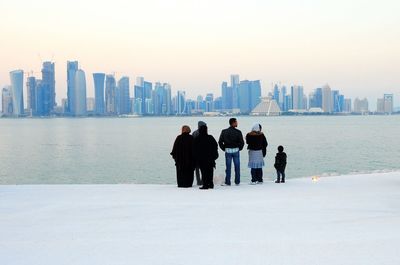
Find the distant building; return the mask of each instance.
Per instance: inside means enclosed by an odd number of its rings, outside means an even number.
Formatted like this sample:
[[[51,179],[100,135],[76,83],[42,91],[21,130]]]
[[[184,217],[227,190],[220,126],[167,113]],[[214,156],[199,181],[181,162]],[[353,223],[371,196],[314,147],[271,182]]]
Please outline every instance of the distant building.
[[[344,107],[343,112],[347,113],[351,113],[352,111],[352,103],[351,99],[346,99],[344,100],[345,104],[344,102]]]
[[[95,111],[95,98],[87,98],[86,102],[87,110],[88,113],[94,113]]]
[[[126,76],[121,78],[118,82],[117,93],[117,113],[120,115],[125,114],[129,114],[131,109],[130,104],[129,82],[129,77],[126,77]]]
[[[310,93],[309,98],[309,108],[321,108],[322,110],[322,88],[317,88],[312,92]]]
[[[180,115],[187,114],[186,105],[186,100],[185,91],[179,91],[177,92],[176,103],[176,111],[177,115]]]
[[[221,90],[222,100],[221,98],[222,104],[222,109],[226,111],[228,111],[232,110],[233,106],[233,90],[231,86],[230,85],[229,87],[227,82],[223,82],[221,85]]]
[[[275,99],[273,99],[270,97],[263,97],[262,99],[261,97],[261,102],[252,110],[250,114],[256,116],[277,116],[281,114],[281,109],[280,109],[278,104]]]
[[[94,113],[97,115],[103,115],[105,111],[104,104],[104,98],[105,78],[105,74],[103,73],[93,73],[94,86],[95,98],[95,102]]]
[[[43,85],[45,91],[43,100],[45,105],[43,107],[45,111],[45,115],[49,115],[53,111],[55,106],[56,106],[56,94],[55,83],[56,85],[55,78],[55,65],[54,63],[49,61],[44,61],[42,67],[42,87]]]
[[[106,76],[105,97],[105,110],[106,114],[110,115],[114,115],[117,113],[116,106],[116,83],[115,79],[113,75],[108,75]]]
[[[27,109],[29,112],[29,113],[33,115],[36,111],[36,78],[33,76],[29,76],[27,79],[26,85],[27,95]]]
[[[384,97],[380,99],[377,100],[377,113],[385,114],[389,114],[393,113],[393,94],[384,94]]]
[[[239,95],[240,79],[239,75],[235,74],[234,74],[232,75],[231,76],[231,80],[232,98],[232,109],[236,109],[240,108],[239,105],[240,96]]]
[[[369,113],[369,111],[368,100],[365,98],[361,100],[358,98],[357,97],[354,101],[354,105],[353,112],[359,114],[364,114]]]
[[[306,106],[304,106],[304,91],[303,86],[300,86],[295,85],[291,86],[292,105],[292,109],[295,110],[302,110],[306,109]]]
[[[11,87],[4,87],[2,90],[2,114],[8,116],[12,115],[13,113],[13,97],[11,89]]]
[[[23,77],[24,73],[23,70],[16,70],[10,72],[11,88],[13,103],[13,115],[18,117],[24,114],[24,110],[23,89]]]
[[[330,87],[328,86],[330,85],[325,85],[322,89],[322,108],[325,113],[329,113],[333,112],[333,107],[332,92]]]
[[[75,88],[74,89],[75,83],[75,75],[78,69],[78,61],[67,61],[67,98],[66,111],[67,113],[71,113],[72,111],[71,107],[74,95],[73,95]]]
[[[259,80],[254,81],[244,80],[240,82],[239,87],[239,108],[241,113],[245,114],[249,114],[261,101],[261,85]]]
[[[73,87],[73,94],[72,92],[73,97],[71,103],[72,103],[71,108],[72,106],[72,114],[75,116],[83,116],[87,115],[87,107],[86,102],[87,104],[86,93],[86,83],[85,72],[80,69],[76,71],[75,76],[75,83]]]

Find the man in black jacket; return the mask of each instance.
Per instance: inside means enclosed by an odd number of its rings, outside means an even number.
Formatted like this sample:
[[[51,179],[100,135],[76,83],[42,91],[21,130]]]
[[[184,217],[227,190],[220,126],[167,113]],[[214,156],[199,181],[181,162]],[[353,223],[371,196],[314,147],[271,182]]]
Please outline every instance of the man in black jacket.
[[[240,184],[240,157],[239,152],[243,149],[244,143],[243,136],[240,130],[236,129],[238,123],[235,117],[229,120],[230,127],[226,129],[222,130],[218,143],[221,149],[225,152],[226,164],[226,171],[225,185],[231,185],[231,165],[233,159],[235,170],[235,184],[238,185]]]

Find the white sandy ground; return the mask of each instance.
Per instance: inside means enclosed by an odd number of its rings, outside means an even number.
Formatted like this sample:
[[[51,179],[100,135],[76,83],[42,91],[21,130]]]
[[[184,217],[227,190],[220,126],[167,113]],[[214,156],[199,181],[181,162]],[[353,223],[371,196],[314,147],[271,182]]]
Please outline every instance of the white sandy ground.
[[[183,264],[187,265],[198,264],[308,264],[327,265],[331,264],[400,265],[400,173],[385,173],[372,175],[344,176],[324,178],[313,184],[310,179],[289,180],[286,184],[275,184],[271,182],[255,186],[245,184],[229,187],[217,187],[213,190],[201,191],[196,188],[182,189],[167,185],[70,185],[0,186],[0,265],[21,264],[39,265],[84,264],[153,264]]]

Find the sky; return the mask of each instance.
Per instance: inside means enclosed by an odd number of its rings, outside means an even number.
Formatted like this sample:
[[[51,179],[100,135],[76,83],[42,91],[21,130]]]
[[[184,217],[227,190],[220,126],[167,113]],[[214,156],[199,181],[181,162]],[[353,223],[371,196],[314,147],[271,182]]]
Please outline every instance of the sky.
[[[88,97],[94,95],[92,72],[114,73],[117,79],[125,75],[130,77],[132,86],[137,76],[144,76],[146,80],[170,83],[173,91],[185,90],[191,98],[211,92],[220,95],[221,82],[229,79],[230,74],[239,74],[241,79],[261,79],[264,95],[271,90],[271,84],[277,82],[303,85],[307,94],[313,89],[327,83],[334,89],[338,89],[349,98],[367,97],[372,105],[376,105],[376,99],[386,93],[395,93],[395,105],[400,105],[400,1],[390,0],[345,0],[281,0],[277,1],[257,0],[236,1],[232,0],[116,0],[112,1],[39,0],[35,1],[0,1],[0,88],[9,84],[9,72],[19,68],[40,78],[41,62],[49,59],[56,63],[56,91],[58,103],[66,96],[66,60],[78,60],[81,68],[86,72]]]

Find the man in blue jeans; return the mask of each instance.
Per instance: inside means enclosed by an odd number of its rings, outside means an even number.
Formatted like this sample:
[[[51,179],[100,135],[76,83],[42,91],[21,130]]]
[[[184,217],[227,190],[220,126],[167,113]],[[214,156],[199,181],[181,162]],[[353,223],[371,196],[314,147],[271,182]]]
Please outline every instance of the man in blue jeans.
[[[236,128],[238,124],[236,118],[231,118],[229,121],[230,127],[226,129],[222,130],[218,143],[221,149],[225,152],[226,164],[226,172],[225,185],[231,185],[231,165],[233,160],[235,171],[235,184],[238,185],[240,184],[240,156],[239,152],[243,149],[244,143],[242,132]]]

